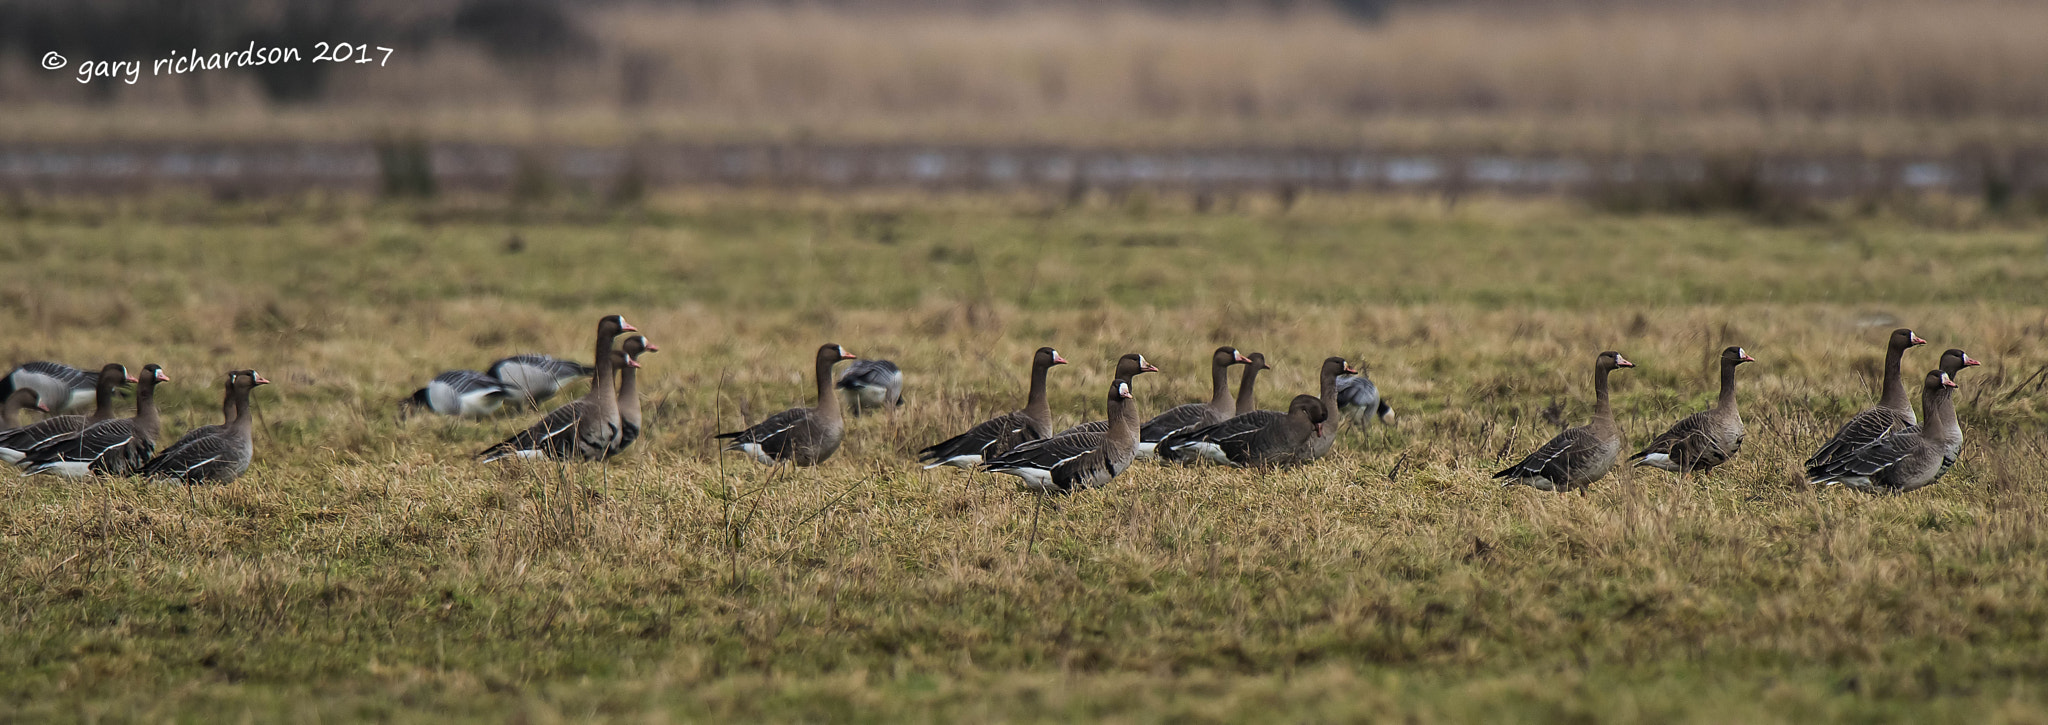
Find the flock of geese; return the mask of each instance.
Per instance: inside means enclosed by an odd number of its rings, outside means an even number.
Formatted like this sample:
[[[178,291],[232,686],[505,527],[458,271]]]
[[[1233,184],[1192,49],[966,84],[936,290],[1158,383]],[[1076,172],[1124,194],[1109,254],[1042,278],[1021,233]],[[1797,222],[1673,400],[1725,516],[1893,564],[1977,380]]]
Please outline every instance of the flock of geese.
[[[1220,346],[1211,356],[1212,397],[1142,419],[1131,388],[1137,376],[1160,371],[1139,353],[1120,357],[1106,395],[1106,418],[1054,432],[1047,397],[1047,372],[1068,360],[1047,346],[1034,353],[1025,405],[921,450],[917,458],[927,469],[946,466],[1014,475],[1023,489],[1050,495],[1103,486],[1142,458],[1175,463],[1212,462],[1241,468],[1308,464],[1330,453],[1339,415],[1361,427],[1395,417],[1371,380],[1338,356],[1321,365],[1319,395],[1296,395],[1284,411],[1257,409],[1255,380],[1269,366],[1263,355]],[[254,370],[233,370],[224,382],[223,424],[197,427],[160,452],[155,449],[161,426],[153,389],[170,378],[158,364],[146,365],[140,380],[118,364],[105,365],[97,375],[56,363],[31,361],[0,380],[0,426],[13,426],[25,411],[41,411],[45,418],[0,432],[0,459],[31,475],[148,477],[195,484],[232,482],[248,468],[252,454],[249,400],[252,389],[270,383]],[[643,356],[659,350],[639,331],[616,314],[599,319],[591,366],[538,354],[505,358],[484,371],[443,372],[401,404],[403,410],[473,418],[493,415],[509,402],[540,404],[580,377],[594,377],[588,393],[475,455],[478,462],[524,459],[604,461],[628,449],[640,435],[642,422],[636,376]],[[1980,363],[1959,349],[1949,349],[1923,380],[1920,417],[1916,417],[1900,374],[1905,351],[1928,342],[1906,328],[1889,336],[1881,401],[1852,418],[1805,465],[1808,480],[1884,494],[1915,490],[1939,480],[1957,458],[1963,440],[1952,398],[1957,373]],[[903,372],[887,360],[861,360],[838,345],[827,343],[815,353],[816,404],[778,412],[743,430],[718,434],[726,450],[742,452],[765,465],[813,466],[829,460],[845,438],[844,406],[859,414],[902,405]],[[1609,401],[1609,375],[1636,365],[1617,352],[1604,350],[1594,359],[1594,415],[1588,424],[1566,430],[1493,478],[1546,491],[1584,491],[1618,463],[1624,442]],[[1745,435],[1736,393],[1736,368],[1755,359],[1739,346],[1720,354],[1720,394],[1714,406],[1678,421],[1628,461],[1678,473],[1709,472],[1739,455]],[[135,385],[135,416],[114,417],[115,390]],[[1229,368],[1245,366],[1235,396],[1229,390]],[[855,360],[835,381],[835,366]]]

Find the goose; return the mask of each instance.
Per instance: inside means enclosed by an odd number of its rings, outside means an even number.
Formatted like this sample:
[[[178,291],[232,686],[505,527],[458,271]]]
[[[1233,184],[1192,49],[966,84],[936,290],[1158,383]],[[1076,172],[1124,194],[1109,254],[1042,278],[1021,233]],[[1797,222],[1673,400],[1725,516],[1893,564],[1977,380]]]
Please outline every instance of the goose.
[[[1134,460],[1140,435],[1138,415],[1129,380],[1115,379],[1112,383],[1107,399],[1108,429],[1102,433],[1083,432],[1043,439],[1020,446],[983,464],[985,470],[1019,477],[1021,489],[1043,494],[1066,494],[1080,488],[1094,488],[1102,486],[1128,468]]]
[[[0,436],[19,426],[13,425],[22,411],[35,410],[46,414],[50,412],[47,407],[41,403],[39,394],[34,388],[20,388],[0,400]]]
[[[223,424],[200,426],[188,431],[175,442],[158,453],[158,457],[170,456],[194,442],[220,433],[238,417],[234,393],[238,378],[255,374],[255,370],[238,370],[229,372],[224,388],[222,408]]]
[[[411,396],[401,403],[401,414],[409,414],[411,410],[422,409],[441,415],[465,418],[480,418],[495,414],[516,394],[495,377],[470,370],[450,370],[435,376],[426,387],[419,389]]]
[[[76,433],[50,441],[26,453],[21,463],[28,475],[48,474],[71,478],[84,478],[95,475],[120,477],[138,471],[151,459],[160,431],[160,417],[154,398],[154,390],[159,383],[171,381],[159,364],[144,365],[144,373],[136,389],[136,414],[133,418],[108,420],[93,424]]]
[[[1928,343],[1910,329],[1902,328],[1892,332],[1888,341],[1883,377],[1881,398],[1877,406],[1860,412],[1841,427],[1836,434],[1804,463],[1809,478],[1822,474],[1833,460],[1870,444],[1892,429],[1917,423],[1901,378],[1902,356],[1909,348]]]
[[[1645,448],[1628,458],[1635,466],[1648,466],[1671,472],[1708,472],[1730,460],[1739,453],[1745,436],[1743,423],[1739,414],[1736,390],[1736,369],[1739,365],[1756,361],[1741,347],[1730,346],[1719,355],[1720,377],[1720,392],[1715,406],[1680,420],[1658,436]]]
[[[4,378],[0,378],[0,398],[10,397],[14,391],[27,389],[36,391],[50,413],[58,415],[79,414],[96,403],[98,378],[92,373],[59,363],[46,361],[34,361],[17,366]]]
[[[729,440],[725,450],[746,452],[762,464],[772,466],[787,462],[800,466],[812,466],[822,463],[834,454],[844,438],[844,425],[837,399],[831,393],[831,370],[838,362],[857,358],[836,344],[828,343],[819,348],[814,359],[817,394],[815,407],[790,409],[779,412],[744,430],[718,434],[716,438]]]
[[[1584,495],[1585,487],[1605,476],[1615,462],[1621,449],[1622,439],[1609,402],[1608,376],[1613,369],[1635,367],[1618,352],[1604,351],[1597,356],[1595,368],[1596,404],[1592,421],[1587,425],[1566,430],[1514,465],[1495,474],[1493,478],[1503,480],[1503,486],[1522,484],[1546,491],[1564,492],[1576,488]]]
[[[619,373],[618,404],[620,419],[620,436],[616,445],[606,453],[607,457],[618,455],[635,442],[642,432],[642,418],[637,386],[637,372],[640,368],[639,358],[646,353],[658,352],[659,348],[639,334],[627,338],[622,344],[622,350],[626,363]]]
[[[111,363],[102,368],[97,377],[94,396],[94,411],[90,416],[74,415],[56,415],[39,422],[9,431],[0,437],[0,463],[17,464],[22,460],[24,452],[38,447],[51,440],[80,431],[89,425],[114,418],[114,391],[120,386],[137,382],[121,364]]]
[[[249,411],[251,390],[270,383],[253,369],[231,374],[224,408],[231,405],[235,411],[233,419],[225,425],[197,435],[189,433],[176,444],[148,461],[140,472],[147,477],[179,480],[188,485],[232,482],[246,471],[253,457],[252,418]]]
[[[1938,369],[1928,372],[1923,385],[1922,410],[1927,422],[1923,425],[1908,425],[1887,430],[1871,443],[1827,462],[1820,471],[1808,479],[1815,484],[1839,484],[1868,493],[1901,493],[1918,489],[1938,481],[1955,462],[1962,443],[1960,427],[1956,422],[1952,394],[1957,385],[1949,374]]]
[[[1325,411],[1342,410],[1337,397],[1338,377],[1344,375],[1360,375],[1359,371],[1355,369],[1342,357],[1332,356],[1325,359],[1320,372],[1320,393],[1319,398],[1323,403]],[[1327,425],[1322,427],[1318,433],[1311,441],[1311,459],[1318,459],[1326,455],[1333,447],[1336,439],[1337,427],[1333,425]]]
[[[1306,462],[1309,458],[1310,440],[1321,432],[1329,415],[1319,398],[1305,394],[1296,396],[1285,413],[1274,411],[1252,411],[1195,431],[1179,444],[1206,459],[1220,464],[1238,467],[1275,465]]]
[[[851,364],[841,376],[835,386],[843,400],[843,404],[857,416],[864,415],[869,411],[901,406],[903,402],[901,394],[903,381],[902,373],[896,364],[888,360],[858,360]]]
[[[1231,365],[1250,363],[1249,359],[1230,346],[1218,347],[1212,354],[1212,394],[1209,403],[1191,403],[1168,409],[1155,416],[1143,425],[1137,449],[1138,459],[1190,460],[1187,454],[1173,457],[1159,455],[1157,447],[1159,442],[1174,434],[1221,422],[1236,414],[1235,401],[1228,390],[1228,370]]]
[[[1120,357],[1116,365],[1114,379],[1131,380],[1137,375],[1148,372],[1159,372],[1159,369],[1151,364],[1140,354],[1130,353]],[[1078,424],[1055,433],[1053,437],[1076,433],[1105,433],[1109,428],[1110,420],[1098,420]]]
[[[542,354],[521,354],[495,361],[487,370],[487,374],[498,380],[510,392],[531,406],[551,398],[565,385],[580,378],[591,377],[596,374],[596,368]]]
[[[509,459],[550,458],[560,460],[600,461],[619,440],[621,426],[614,377],[618,365],[634,366],[638,364],[612,348],[614,340],[623,332],[638,331],[618,315],[607,315],[598,321],[594,356],[595,382],[583,397],[554,409],[527,428],[477,454],[477,461],[485,463]]]
[[[1050,367],[1069,363],[1053,347],[1040,347],[1033,356],[1027,402],[1023,408],[981,422],[965,432],[919,451],[918,459],[927,470],[941,466],[952,466],[971,471],[987,459],[1003,453],[1022,443],[1047,437],[1051,434],[1051,414],[1047,398],[1047,378]]]
[[[1387,425],[1392,425],[1396,418],[1394,410],[1381,396],[1375,384],[1364,371],[1356,375],[1348,375],[1338,379],[1336,395],[1339,411],[1362,431],[1370,426],[1375,418]]]
[[[1263,353],[1254,352],[1248,355],[1235,403],[1233,419],[1257,411],[1255,386],[1259,371],[1271,369]],[[1192,436],[1197,432],[1214,426],[1203,426],[1167,436],[1156,444],[1155,451],[1166,450],[1164,457],[1169,460],[1191,460],[1195,455],[1204,453],[1194,441]],[[1190,444],[1197,445],[1196,449],[1186,448]]]

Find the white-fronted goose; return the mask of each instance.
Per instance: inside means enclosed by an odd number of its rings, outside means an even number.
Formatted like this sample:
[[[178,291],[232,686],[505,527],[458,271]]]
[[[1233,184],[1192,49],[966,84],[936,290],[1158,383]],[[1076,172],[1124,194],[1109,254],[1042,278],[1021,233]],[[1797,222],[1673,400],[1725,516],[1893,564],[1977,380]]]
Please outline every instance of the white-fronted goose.
[[[78,432],[90,425],[114,418],[114,391],[120,386],[136,382],[121,364],[110,363],[102,368],[97,378],[94,397],[94,411],[90,416],[72,415],[57,415],[0,435],[0,461],[10,464],[18,464],[26,451],[34,449],[52,440]]]
[[[836,344],[827,343],[819,348],[814,359],[817,394],[815,407],[790,409],[779,412],[744,430],[719,434],[715,438],[730,440],[724,450],[742,451],[752,456],[760,463],[771,466],[786,462],[801,466],[817,465],[831,458],[844,438],[844,423],[837,399],[830,391],[832,367],[838,362],[857,358]]]
[[[187,431],[175,442],[158,453],[157,457],[171,457],[193,442],[217,435],[236,420],[239,413],[236,403],[235,389],[239,378],[256,375],[254,370],[237,370],[229,372],[223,390],[223,400],[222,407],[223,423],[218,425],[204,425]]]
[[[1323,402],[1325,411],[1340,409],[1337,393],[1339,376],[1348,375],[1358,375],[1359,371],[1350,366],[1343,357],[1332,356],[1325,359],[1320,371],[1320,392],[1319,399]],[[1318,459],[1326,455],[1333,448],[1337,435],[1337,426],[1325,424],[1311,441],[1312,459]]]
[[[1960,427],[1956,422],[1952,394],[1957,385],[1946,371],[1935,370],[1928,373],[1923,384],[1922,409],[1926,420],[1924,425],[1910,425],[1889,430],[1870,444],[1828,462],[1818,474],[1810,477],[1811,482],[1818,484],[1840,484],[1871,493],[1901,493],[1918,489],[1935,482],[1953,465],[1962,442]]]
[[[1218,347],[1212,354],[1212,395],[1208,403],[1192,403],[1171,408],[1153,417],[1142,426],[1136,455],[1141,459],[1164,458],[1158,453],[1157,444],[1167,437],[1224,421],[1236,414],[1235,400],[1230,394],[1228,386],[1228,371],[1230,366],[1251,361],[1232,347]],[[1167,460],[1189,460],[1188,454]]]
[[[1928,343],[1908,328],[1894,330],[1888,340],[1883,376],[1881,399],[1877,406],[1860,412],[1841,427],[1836,434],[1805,462],[1809,479],[1820,475],[1833,460],[1872,443],[1894,428],[1911,425],[1916,422],[1907,393],[1901,378],[1902,358],[1907,349]]]
[[[154,454],[160,430],[160,417],[154,398],[154,390],[158,383],[171,381],[160,365],[147,364],[136,389],[136,414],[132,418],[109,420],[93,424],[78,432],[46,443],[25,453],[21,464],[29,475],[46,474],[74,478],[83,478],[94,475],[125,476],[140,470]]]
[[[596,374],[596,368],[542,354],[522,354],[498,360],[488,368],[487,373],[498,381],[516,397],[523,399],[530,405],[545,401],[557,394],[561,387],[577,379],[591,377]]]
[[[1105,433],[1077,433],[1034,441],[1016,448],[983,464],[987,470],[1021,478],[1020,488],[1043,494],[1066,494],[1080,488],[1100,487],[1127,469],[1135,458],[1140,431],[1137,412],[1129,380],[1117,379],[1112,382],[1107,403],[1109,426]]]
[[[890,360],[858,360],[851,364],[840,376],[836,388],[843,399],[843,404],[857,416],[864,415],[869,411],[896,407],[902,404],[902,393],[903,378],[899,367]]]
[[[1342,377],[1337,380],[1337,400],[1339,412],[1361,430],[1368,428],[1376,419],[1384,424],[1393,425],[1396,416],[1392,408],[1381,396],[1376,385],[1365,371]]]
[[[986,460],[1006,452],[1022,443],[1048,437],[1051,433],[1051,414],[1047,398],[1047,378],[1050,367],[1068,363],[1053,347],[1041,347],[1033,354],[1027,402],[1024,408],[983,421],[963,433],[918,451],[918,460],[927,469],[948,465],[971,470]]]
[[[1237,467],[1278,465],[1307,462],[1311,457],[1310,440],[1320,432],[1329,416],[1319,398],[1305,394],[1296,396],[1285,413],[1274,411],[1251,411],[1217,424],[1198,429],[1176,445],[1213,462]]]
[[[1263,353],[1254,352],[1247,355],[1247,360],[1233,408],[1233,419],[1257,411],[1255,384],[1260,371],[1271,369]],[[1161,440],[1154,446],[1154,450],[1162,453],[1161,457],[1167,460],[1186,461],[1204,453],[1199,447],[1193,449],[1187,448],[1196,432],[1211,429],[1214,425],[1199,427],[1171,434]]]
[[[33,410],[47,414],[50,410],[40,402],[40,395],[35,389],[23,388],[14,391],[0,401],[0,436],[15,428],[29,424],[29,422],[15,423],[23,411]]]
[[[612,348],[614,341],[622,332],[638,331],[617,314],[600,318],[597,328],[594,357],[595,379],[589,392],[583,397],[555,409],[527,428],[477,454],[477,460],[485,463],[508,459],[550,458],[560,460],[601,460],[618,441],[620,434],[620,419],[614,377],[620,365],[637,365]]]
[[[1736,390],[1736,367],[1742,364],[1755,361],[1743,348],[1730,346],[1719,356],[1720,376],[1720,394],[1714,406],[1680,420],[1658,436],[1645,448],[1628,458],[1637,466],[1648,466],[1671,472],[1698,471],[1704,473],[1730,460],[1739,453],[1745,436],[1744,426],[1739,413]]]
[[[96,404],[98,375],[60,363],[45,361],[34,361],[17,366],[4,378],[0,378],[0,398],[9,397],[16,390],[34,390],[49,412],[59,415],[81,413]]]
[[[641,366],[639,360],[645,353],[658,352],[659,348],[639,334],[627,338],[621,345],[626,364],[619,373],[618,402],[620,417],[620,434],[617,444],[607,453],[607,457],[617,455],[635,442],[642,432],[642,418],[637,386],[637,372]]]
[[[1140,354],[1131,353],[1120,356],[1114,372],[1114,379],[1128,381],[1133,379],[1136,375],[1148,372],[1159,372],[1159,369],[1151,364]],[[1106,433],[1111,422],[1107,420],[1097,420],[1078,424],[1057,432],[1052,437],[1062,436],[1074,433]]]
[[[1566,430],[1513,466],[1494,474],[1493,478],[1503,480],[1503,487],[1519,483],[1541,490],[1563,492],[1577,487],[1583,495],[1586,486],[1605,476],[1617,459],[1623,442],[1609,402],[1608,376],[1613,369],[1635,367],[1618,352],[1604,351],[1596,359],[1595,376],[1596,405],[1592,421],[1587,425]]]
[[[441,373],[431,380],[429,385],[418,390],[401,404],[402,413],[423,408],[439,415],[467,418],[480,418],[495,414],[515,394],[495,377],[469,370],[454,370]]]
[[[176,479],[188,485],[232,482],[246,471],[253,458],[252,430],[253,416],[249,413],[251,390],[270,382],[255,371],[247,370],[230,376],[228,402],[235,410],[234,418],[228,424],[198,436],[188,434],[176,445],[153,458],[141,469],[146,477]]]
[[[1966,368],[1983,364],[1960,349],[1952,348],[1944,351],[1938,369],[1949,375],[1952,381],[1959,383],[1959,372]],[[1952,429],[1945,432],[1949,439],[1956,441],[1958,447],[1950,452],[1951,459],[1960,454],[1961,429],[1952,414],[1947,425]]]

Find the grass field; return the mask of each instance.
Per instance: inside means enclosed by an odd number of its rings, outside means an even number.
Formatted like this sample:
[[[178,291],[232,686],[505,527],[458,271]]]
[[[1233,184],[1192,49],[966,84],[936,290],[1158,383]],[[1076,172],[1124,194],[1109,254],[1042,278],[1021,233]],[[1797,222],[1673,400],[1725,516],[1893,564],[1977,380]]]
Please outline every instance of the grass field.
[[[124,480],[86,483],[0,476],[0,719],[117,721],[1058,720],[1765,721],[1860,720],[2048,722],[2048,390],[2048,245],[2041,225],[1936,202],[1769,226],[1736,217],[1603,216],[1559,203],[1309,197],[1288,212],[1255,204],[1207,215],[1160,196],[1060,208],[1027,198],[686,194],[620,213],[565,206],[511,211],[486,200],[406,207],[332,198],[231,206],[180,199],[14,203],[0,221],[0,359],[166,365],[169,435],[217,415],[219,371],[254,366],[277,383],[257,391],[257,463],[239,483],[201,490]],[[1263,405],[1312,389],[1316,361],[1336,353],[1366,365],[1401,415],[1398,427],[1346,433],[1332,459],[1280,473],[1138,466],[1107,488],[1062,499],[1031,531],[1033,500],[999,481],[912,466],[911,451],[1022,401],[1029,351],[1049,343],[1074,362],[1051,376],[1060,424],[1097,417],[1113,357],[1138,350],[1165,370],[1135,384],[1147,412],[1203,396],[1206,350],[1226,343],[1273,358]],[[648,435],[614,466],[475,466],[467,456],[529,421],[529,412],[478,422],[396,417],[396,402],[434,373],[525,350],[584,356],[595,318],[618,312],[662,345],[645,368]],[[1574,425],[1588,415],[1593,354],[1617,348],[1641,366],[1615,375],[1617,410],[1632,445],[1713,399],[1713,354],[1735,343],[1761,360],[1741,370],[1749,440],[1739,460],[1706,478],[1622,470],[1583,497],[1495,487],[1487,475],[1556,432],[1542,411],[1556,401]],[[1965,453],[1942,484],[1891,499],[1801,485],[1797,465],[1842,419],[1873,401],[1885,333],[1905,324],[1934,343],[1907,356],[1911,374],[1954,345],[1987,362],[1959,377]],[[708,439],[806,397],[809,353],[825,340],[904,366],[908,404],[899,417],[857,419],[838,458],[776,479]]]

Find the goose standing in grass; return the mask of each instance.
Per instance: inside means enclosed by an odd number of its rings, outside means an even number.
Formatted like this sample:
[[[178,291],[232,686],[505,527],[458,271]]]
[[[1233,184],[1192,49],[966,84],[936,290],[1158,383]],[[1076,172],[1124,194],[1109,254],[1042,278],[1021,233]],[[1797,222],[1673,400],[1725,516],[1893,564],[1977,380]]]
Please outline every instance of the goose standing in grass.
[[[619,380],[617,396],[620,419],[620,435],[617,443],[606,455],[610,457],[619,454],[636,441],[642,430],[641,406],[637,389],[637,373],[641,366],[638,359],[646,353],[658,352],[659,348],[640,335],[627,337],[621,346],[625,364],[618,374]]]
[[[25,422],[17,426],[16,422],[23,411],[33,410],[47,414],[50,410],[40,402],[40,394],[32,388],[22,388],[14,391],[0,401],[0,436],[16,428],[30,424]]]
[[[1902,328],[1893,331],[1888,340],[1883,376],[1881,398],[1877,406],[1860,412],[1841,427],[1836,434],[1805,462],[1805,466],[1809,479],[1821,475],[1834,460],[1873,443],[1894,428],[1911,425],[1916,422],[1907,393],[1901,378],[1902,356],[1909,348],[1928,343],[1909,329]]]
[[[1228,389],[1228,371],[1230,366],[1249,363],[1249,359],[1230,346],[1218,347],[1212,354],[1212,393],[1209,402],[1187,404],[1167,409],[1143,424],[1137,446],[1137,456],[1141,459],[1160,458],[1179,461],[1190,460],[1189,455],[1168,456],[1159,454],[1157,447],[1159,442],[1177,433],[1182,433],[1224,421],[1236,414],[1235,402]]]
[[[1337,395],[1339,375],[1358,375],[1359,371],[1350,366],[1343,357],[1332,356],[1325,359],[1320,372],[1320,398],[1326,411],[1341,410]],[[1312,459],[1319,459],[1327,455],[1334,445],[1337,435],[1337,426],[1325,424],[1311,441]]]
[[[1159,369],[1151,364],[1140,354],[1131,353],[1120,356],[1114,371],[1114,379],[1128,381],[1140,374],[1150,372],[1159,372]],[[1110,425],[1110,420],[1096,420],[1075,425],[1055,433],[1053,437],[1063,436],[1074,433],[1106,433]]]
[[[1395,422],[1395,411],[1381,396],[1376,385],[1365,371],[1355,375],[1348,375],[1338,379],[1336,395],[1339,412],[1362,431],[1368,428],[1375,419],[1390,426]]]
[[[223,417],[223,424],[200,426],[186,432],[175,442],[157,454],[157,458],[173,457],[183,448],[195,442],[218,434],[234,422],[238,415],[234,390],[240,378],[254,376],[255,370],[239,370],[229,372],[223,391],[222,413]],[[143,472],[148,475],[147,464]]]
[[[1888,430],[1867,445],[1827,462],[1817,474],[1811,475],[1809,480],[1816,484],[1839,484],[1870,493],[1901,493],[1921,488],[1939,480],[1954,463],[1961,448],[1962,438],[1953,403],[1953,392],[1957,385],[1948,373],[1937,369],[1929,372],[1923,383],[1922,412],[1926,421],[1920,425],[1908,425]]]
[[[1027,402],[1023,408],[981,422],[965,432],[919,451],[918,460],[927,469],[948,465],[971,471],[985,460],[1006,452],[1020,444],[1048,437],[1052,433],[1051,414],[1047,397],[1047,377],[1051,367],[1069,363],[1053,347],[1041,347],[1033,354]]]
[[[1195,431],[1178,444],[1206,460],[1235,467],[1270,466],[1306,462],[1311,459],[1310,441],[1321,432],[1329,416],[1320,399],[1306,394],[1296,396],[1285,413],[1274,411],[1252,411]]]
[[[57,415],[79,414],[96,404],[99,378],[92,373],[59,363],[46,361],[36,361],[23,364],[14,369],[4,378],[0,378],[0,398],[10,397],[17,390],[34,390],[48,412]]]
[[[9,431],[0,437],[0,463],[17,464],[22,460],[24,452],[38,447],[51,440],[78,432],[90,425],[114,418],[114,392],[119,387],[137,382],[121,364],[111,363],[102,368],[97,377],[94,396],[94,412],[90,415],[55,415],[38,422]]]
[[[1099,488],[1128,468],[1134,460],[1141,430],[1129,379],[1114,379],[1107,397],[1108,429],[1101,433],[1088,432],[1068,434],[1031,442],[1020,446],[983,464],[985,470],[1019,477],[1021,488],[1042,494],[1066,494],[1080,488]]]
[[[1261,352],[1247,354],[1247,360],[1233,408],[1234,413],[1231,420],[1258,411],[1256,399],[1256,382],[1260,371],[1272,369]],[[1200,427],[1168,435],[1155,445],[1155,451],[1164,451],[1162,458],[1169,460],[1186,461],[1205,454],[1200,448],[1188,448],[1196,432],[1211,429],[1214,425]]]
[[[1596,404],[1592,421],[1587,425],[1566,430],[1513,466],[1494,474],[1493,478],[1503,480],[1503,486],[1522,484],[1546,491],[1564,492],[1577,488],[1583,496],[1585,487],[1605,476],[1618,458],[1623,441],[1610,405],[1608,379],[1611,370],[1636,366],[1617,352],[1604,350],[1597,356],[1595,368]]]
[[[529,405],[535,405],[553,397],[562,387],[575,380],[595,376],[596,368],[542,354],[522,354],[498,360],[488,368],[487,374],[499,381],[513,396],[523,400]]]
[[[779,412],[744,430],[719,434],[715,438],[728,440],[725,450],[746,452],[762,464],[772,466],[787,462],[800,466],[812,466],[822,463],[834,454],[844,438],[844,424],[837,398],[831,392],[833,366],[843,360],[857,359],[837,344],[827,343],[819,348],[815,357],[815,373],[817,394],[815,407],[790,409]]]
[[[1635,466],[1651,466],[1662,470],[1681,473],[1695,471],[1706,473],[1730,460],[1739,453],[1745,436],[1744,426],[1739,413],[1736,390],[1736,369],[1739,365],[1755,361],[1743,348],[1730,346],[1719,356],[1720,392],[1715,406],[1680,420],[1629,459]]]
[[[53,440],[25,453],[22,463],[27,475],[49,474],[70,478],[84,478],[95,475],[120,477],[139,471],[154,454],[161,427],[159,412],[154,400],[154,390],[159,383],[169,382],[170,378],[158,364],[147,364],[136,388],[136,414],[132,418],[109,420],[93,424],[76,433]]]
[[[898,366],[890,360],[857,360],[842,373],[835,387],[843,399],[843,404],[857,416],[864,415],[871,410],[892,409],[902,405],[903,376]]]
[[[230,375],[226,405],[234,407],[235,414],[231,422],[219,428],[211,428],[198,435],[188,434],[175,445],[151,459],[141,469],[145,477],[176,479],[188,485],[232,482],[246,471],[253,459],[252,425],[253,417],[250,413],[250,396],[253,388],[270,383],[253,369]]]
[[[441,373],[407,399],[401,402],[401,414],[409,414],[412,410],[423,409],[440,415],[465,418],[483,418],[497,413],[507,401],[516,395],[495,377],[469,370],[454,370]]]
[[[618,335],[637,330],[618,315],[608,315],[598,321],[594,356],[595,380],[586,396],[555,409],[527,428],[477,454],[477,460],[485,463],[508,459],[549,458],[559,460],[601,460],[618,441],[621,427],[614,377],[624,355],[611,348]],[[638,364],[628,360],[625,365]]]

